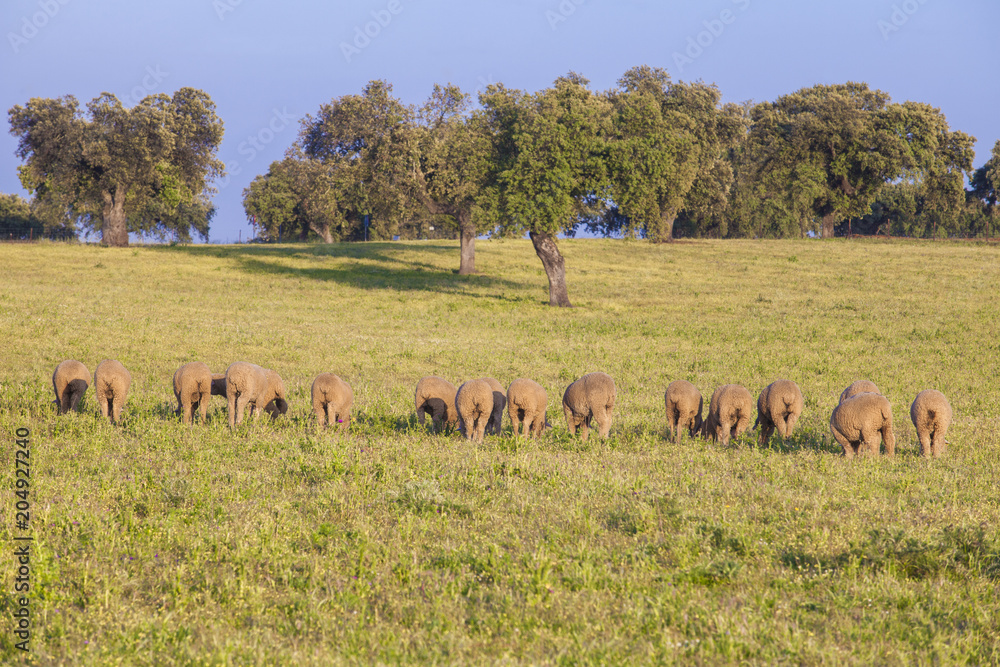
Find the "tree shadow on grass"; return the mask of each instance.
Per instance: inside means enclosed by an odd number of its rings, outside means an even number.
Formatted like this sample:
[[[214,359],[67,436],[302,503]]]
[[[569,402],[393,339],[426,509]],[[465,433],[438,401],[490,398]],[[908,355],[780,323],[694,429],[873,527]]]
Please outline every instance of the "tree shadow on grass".
[[[806,451],[812,451],[833,454],[839,454],[843,451],[841,446],[827,433],[810,430],[801,430],[793,432],[787,440],[776,433],[772,436],[767,446],[761,447],[776,453],[791,454]],[[759,447],[756,432],[749,433],[753,436],[749,444],[755,447]]]
[[[446,426],[436,433],[428,416],[424,425],[420,425],[415,414],[411,413],[404,415],[374,412],[369,413],[359,413],[352,418],[352,431],[375,436],[384,436],[392,434],[404,434],[418,436],[437,436],[448,437],[459,432],[455,426]]]
[[[235,260],[244,272],[251,274],[269,274],[335,283],[359,289],[375,290],[384,289],[460,294],[467,293],[466,287],[478,287],[496,290],[529,289],[536,286],[526,283],[483,274],[457,275],[457,269],[445,269],[433,264],[400,258],[407,250],[414,250],[439,256],[457,255],[455,246],[440,244],[423,244],[419,246],[401,246],[391,243],[340,243],[319,245],[242,245],[234,247],[199,246],[153,246],[155,250],[163,252],[179,252],[198,257],[216,257]],[[335,267],[294,268],[280,264],[282,259],[299,258],[304,257],[319,259],[328,258],[340,260]]]

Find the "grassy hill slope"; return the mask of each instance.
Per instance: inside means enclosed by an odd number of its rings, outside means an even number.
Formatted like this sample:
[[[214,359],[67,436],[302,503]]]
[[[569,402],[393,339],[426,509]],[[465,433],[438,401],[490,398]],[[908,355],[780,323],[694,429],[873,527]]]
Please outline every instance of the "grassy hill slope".
[[[563,240],[572,309],[549,308],[544,274],[527,241],[480,242],[475,276],[457,276],[458,245],[448,242],[335,245],[143,247],[120,249],[52,244],[0,246],[0,417],[4,543],[14,537],[15,430],[31,431],[32,656],[41,663],[219,664],[458,663],[790,662],[794,663],[999,662],[1000,597],[1000,392],[1000,248],[958,243],[823,241],[709,241],[654,245],[630,241]],[[480,447],[452,435],[432,436],[416,424],[412,405],[415,381],[430,373],[451,379],[531,377],[548,389],[551,431],[538,443],[492,436]],[[806,407],[793,438],[760,450],[752,432],[727,448],[701,440],[666,442],[663,391],[671,379],[689,379],[709,398],[715,386],[736,381],[754,393],[782,376],[800,384]],[[248,360],[277,370],[285,380],[291,407],[285,418],[227,431],[224,401],[213,399],[208,424],[186,428],[173,415],[172,373],[194,359],[221,373],[231,361]],[[894,405],[897,457],[846,462],[829,434],[828,419],[842,388],[860,378],[874,380]],[[92,388],[79,414],[56,418],[50,379],[57,362],[77,358],[92,371],[103,358],[119,358],[132,373],[132,390],[119,428],[98,421]],[[611,438],[581,443],[567,434],[559,403],[566,384],[595,369],[614,376],[619,398]],[[315,431],[308,403],[311,379],[324,370],[338,373],[354,387],[356,420],[347,439]],[[946,459],[919,458],[908,405],[926,387],[944,391],[956,412]],[[16,605],[13,565],[6,566],[0,608],[9,620]],[[0,661],[24,660],[10,631],[0,635]]]

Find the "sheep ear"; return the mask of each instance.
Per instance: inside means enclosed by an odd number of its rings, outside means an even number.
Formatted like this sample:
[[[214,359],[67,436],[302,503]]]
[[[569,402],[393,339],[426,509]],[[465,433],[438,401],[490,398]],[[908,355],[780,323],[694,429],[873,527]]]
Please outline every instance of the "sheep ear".
[[[288,409],[288,403],[285,399],[281,398],[276,398],[274,400],[278,413],[283,415],[287,413]]]

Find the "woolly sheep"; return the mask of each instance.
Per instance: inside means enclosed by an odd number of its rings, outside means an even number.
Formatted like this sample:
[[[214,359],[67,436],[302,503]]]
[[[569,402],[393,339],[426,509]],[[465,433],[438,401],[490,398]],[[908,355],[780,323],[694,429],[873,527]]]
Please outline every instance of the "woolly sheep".
[[[57,365],[52,377],[53,386],[56,397],[57,414],[61,415],[76,410],[90,383],[90,372],[82,362],[75,360],[64,360]]]
[[[502,421],[504,409],[507,401],[505,390],[498,380],[491,377],[485,377],[481,379],[489,384],[493,391],[493,411],[485,429],[487,434],[500,434],[502,426]]]
[[[116,360],[105,359],[97,365],[94,376],[94,382],[96,397],[102,416],[110,419],[112,424],[116,424],[120,419],[131,381],[131,376],[122,364]]]
[[[608,436],[612,423],[612,417],[616,396],[615,384],[610,376],[602,372],[595,372],[583,376],[568,386],[563,397],[563,408],[570,434],[575,435],[577,428],[581,428],[581,440],[585,442],[588,437],[588,431],[592,419],[596,420],[601,439]]]
[[[710,400],[709,413],[703,424],[703,433],[708,437],[727,445],[731,436],[737,438],[748,428],[753,408],[753,401],[752,396],[748,390],[737,384],[728,384],[719,387],[715,390]]]
[[[675,443],[680,443],[681,435],[681,428],[687,428],[692,437],[701,430],[703,421],[702,419],[703,399],[701,394],[694,384],[685,380],[677,380],[669,383],[664,396],[667,422]]]
[[[275,371],[247,362],[233,362],[226,370],[226,390],[229,425],[231,429],[242,421],[245,408],[249,405],[255,420],[259,419],[262,412],[267,411],[273,419],[287,412],[288,406],[283,381]]]
[[[494,408],[494,394],[493,389],[489,383],[481,379],[466,381],[458,389],[455,400],[458,416],[460,432],[464,434],[466,438],[482,443],[487,425],[492,417]]]
[[[521,435],[539,437],[548,423],[546,417],[547,395],[543,387],[530,379],[520,378],[512,382],[508,389],[506,399],[507,407],[515,436]],[[519,435],[519,429],[524,430]]]
[[[893,431],[891,406],[887,398],[875,392],[862,392],[843,401],[832,412],[830,423],[833,436],[843,448],[845,457],[852,458],[856,455],[878,455],[880,437],[884,444],[886,456],[894,456],[895,439]]]
[[[226,373],[213,373],[211,377],[211,389],[210,394],[213,396],[217,396],[226,397]]]
[[[839,400],[840,403],[851,397],[860,393],[868,392],[872,393],[881,394],[881,391],[874,383],[867,380],[859,380],[854,382],[843,391]]]
[[[435,376],[425,376],[418,381],[415,392],[415,404],[418,421],[422,426],[425,421],[425,414],[430,413],[435,432],[445,425],[454,426],[458,420],[458,416],[455,404],[456,388],[453,384],[442,378]]]
[[[795,424],[803,409],[804,403],[802,394],[797,384],[791,380],[780,379],[767,386],[761,393],[757,402],[758,415],[754,427],[760,426],[758,445],[767,446],[771,437],[776,429],[784,440],[791,436]]]
[[[920,445],[920,455],[927,457],[939,457],[945,453],[947,443],[945,437],[953,415],[951,406],[943,393],[933,389],[929,389],[919,392],[911,406],[910,413],[911,419],[916,429]]]
[[[173,375],[173,391],[178,402],[178,406],[175,412],[182,416],[183,423],[188,425],[192,424],[195,410],[200,412],[202,423],[206,420],[209,401],[212,394],[212,374],[208,366],[201,362],[191,362],[181,366]]]
[[[353,400],[353,391],[349,384],[333,373],[322,373],[315,378],[311,387],[311,399],[318,426],[322,427],[336,423],[340,423],[339,429],[341,433],[346,432],[350,423]]]

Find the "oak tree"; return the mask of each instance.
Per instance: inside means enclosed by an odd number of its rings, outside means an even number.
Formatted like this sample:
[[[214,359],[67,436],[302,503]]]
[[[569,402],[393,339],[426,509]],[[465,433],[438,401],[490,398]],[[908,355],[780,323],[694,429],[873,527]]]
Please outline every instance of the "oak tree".
[[[384,81],[374,80],[369,82],[360,95],[344,95],[321,106],[316,116],[306,115],[293,151],[328,166],[342,186],[338,192],[339,202],[344,209],[370,216],[370,238],[388,239],[395,234],[412,209],[416,183],[414,173],[419,161],[417,135],[414,125],[414,111],[392,95],[392,85]]]
[[[613,111],[606,146],[612,198],[619,211],[628,221],[628,232],[642,234],[655,241],[673,240],[673,224],[680,211],[688,208],[695,215],[719,208],[728,191],[732,176],[727,153],[742,139],[744,124],[741,110],[734,105],[720,106],[721,94],[716,86],[702,83],[672,82],[666,70],[641,65],[628,70],[608,96]]]
[[[11,133],[18,138],[17,155],[25,162],[20,171],[23,187],[52,204],[69,209],[81,220],[98,222],[104,245],[127,246],[129,231],[145,232],[164,228],[183,237],[192,226],[207,237],[207,224],[212,210],[207,198],[211,180],[222,175],[224,164],[215,157],[224,132],[222,122],[215,114],[215,105],[206,93],[192,88],[181,88],[172,97],[164,94],[150,95],[129,110],[113,95],[107,92],[90,101],[84,113],[73,95],[59,98],[33,98],[24,106],[17,105],[9,111]]]
[[[548,278],[550,306],[571,306],[565,279],[565,262],[557,244],[558,233],[575,231],[582,210],[594,201],[594,193],[606,189],[606,170],[602,142],[609,114],[606,101],[589,90],[587,80],[573,72],[555,81],[552,87],[530,95],[493,83],[480,96],[484,122],[490,133],[490,171],[486,179],[482,201],[499,233],[520,235],[527,231]]]
[[[475,240],[478,233],[478,222],[482,214],[478,201],[488,173],[490,144],[482,115],[469,115],[469,96],[453,85],[435,85],[431,96],[419,111],[418,120],[419,169],[416,174],[415,192],[430,214],[448,216],[458,228],[460,243],[460,275],[475,273]]]

